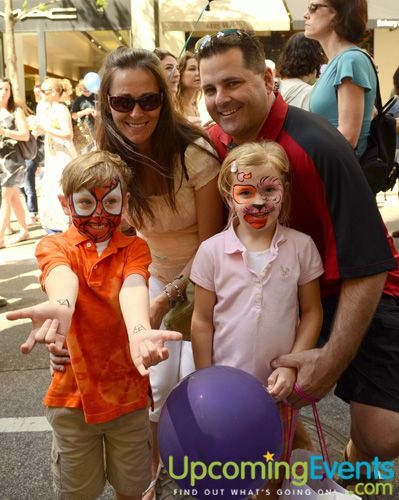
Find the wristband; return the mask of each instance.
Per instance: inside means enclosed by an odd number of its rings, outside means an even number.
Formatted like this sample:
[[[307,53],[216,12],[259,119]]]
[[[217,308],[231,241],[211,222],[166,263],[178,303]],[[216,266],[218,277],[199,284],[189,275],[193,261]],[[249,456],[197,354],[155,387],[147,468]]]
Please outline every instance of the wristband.
[[[185,296],[184,295],[178,286],[173,282],[171,284],[176,291],[177,295],[176,302],[183,302],[185,300]]]
[[[176,277],[175,277],[173,281],[179,280],[184,286],[185,287],[186,287],[189,281],[189,279],[185,277],[185,276],[181,274],[182,275],[180,275]]]
[[[185,300],[185,296],[183,292],[181,290],[178,285],[177,285],[173,282],[169,282],[164,288],[163,292],[168,296],[170,307],[173,308],[178,302],[182,302]]]
[[[176,305],[177,302],[173,297],[171,292],[169,288],[167,287],[171,285],[171,282],[164,287],[163,292],[164,293],[167,295],[169,301],[169,305],[171,309],[172,308]]]

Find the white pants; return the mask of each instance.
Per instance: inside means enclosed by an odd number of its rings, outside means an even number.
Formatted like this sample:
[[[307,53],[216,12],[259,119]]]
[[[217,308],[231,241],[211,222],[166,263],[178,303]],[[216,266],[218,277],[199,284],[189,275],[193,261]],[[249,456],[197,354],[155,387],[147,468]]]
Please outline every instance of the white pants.
[[[169,351],[169,358],[154,366],[150,367],[150,380],[154,403],[154,411],[150,410],[149,414],[151,422],[158,422],[163,404],[171,391],[181,379],[195,371],[191,342],[187,341],[171,341],[165,343]],[[154,277],[150,277],[149,284],[149,290],[150,300],[160,294],[164,288],[164,283]],[[159,329],[166,329],[163,321]]]

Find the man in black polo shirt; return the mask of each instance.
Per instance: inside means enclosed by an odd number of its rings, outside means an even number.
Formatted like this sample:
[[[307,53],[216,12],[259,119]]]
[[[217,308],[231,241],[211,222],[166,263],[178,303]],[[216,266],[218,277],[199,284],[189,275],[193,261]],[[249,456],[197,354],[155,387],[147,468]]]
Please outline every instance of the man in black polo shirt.
[[[351,461],[369,460],[376,455],[385,461],[399,455],[399,292],[398,255],[386,233],[372,193],[362,173],[351,147],[339,132],[322,118],[286,104],[280,94],[274,92],[271,71],[265,67],[263,47],[257,39],[241,31],[228,30],[205,38],[197,42],[201,81],[208,111],[217,124],[209,131],[221,159],[236,145],[255,140],[275,140],[283,146],[290,160],[292,173],[292,205],[290,226],[311,236],[315,242],[323,259],[325,274],[321,280],[324,314],[323,332],[328,339],[322,347],[301,353],[285,355],[274,361],[273,366],[290,366],[298,369],[297,381],[303,391],[317,398],[323,397],[337,383],[336,394],[350,404],[352,421],[351,438],[346,451]],[[303,402],[293,397],[299,407]]]

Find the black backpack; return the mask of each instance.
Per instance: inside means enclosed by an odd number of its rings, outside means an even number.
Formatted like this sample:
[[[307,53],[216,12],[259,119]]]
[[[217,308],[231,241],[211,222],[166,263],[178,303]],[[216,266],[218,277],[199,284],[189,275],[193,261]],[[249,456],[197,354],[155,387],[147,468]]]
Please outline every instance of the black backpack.
[[[367,144],[367,148],[360,159],[360,163],[372,191],[376,194],[381,191],[385,192],[393,188],[398,177],[399,169],[399,165],[395,162],[396,144],[396,121],[394,116],[389,112],[396,100],[396,96],[392,97],[383,107],[382,103],[378,75],[372,59],[366,52],[363,52],[370,60],[374,69],[377,81],[376,98],[375,104],[377,111],[377,115],[372,119]]]

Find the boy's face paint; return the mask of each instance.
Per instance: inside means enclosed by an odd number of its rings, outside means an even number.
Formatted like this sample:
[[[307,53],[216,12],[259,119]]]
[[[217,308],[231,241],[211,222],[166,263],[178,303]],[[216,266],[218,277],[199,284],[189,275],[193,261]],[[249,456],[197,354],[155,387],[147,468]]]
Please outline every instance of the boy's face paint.
[[[90,190],[84,189],[80,191],[72,193],[69,197],[69,206],[73,223],[80,233],[88,237],[95,242],[107,241],[112,236],[112,232],[120,225],[124,199],[119,178],[114,178],[109,185],[94,188]]]
[[[258,176],[252,173],[250,179],[238,179],[241,183],[233,185],[232,197],[235,211],[241,224],[247,224],[257,230],[267,227],[274,226],[278,219],[281,209],[284,192],[284,188],[276,170],[272,167],[267,166],[257,169]]]

